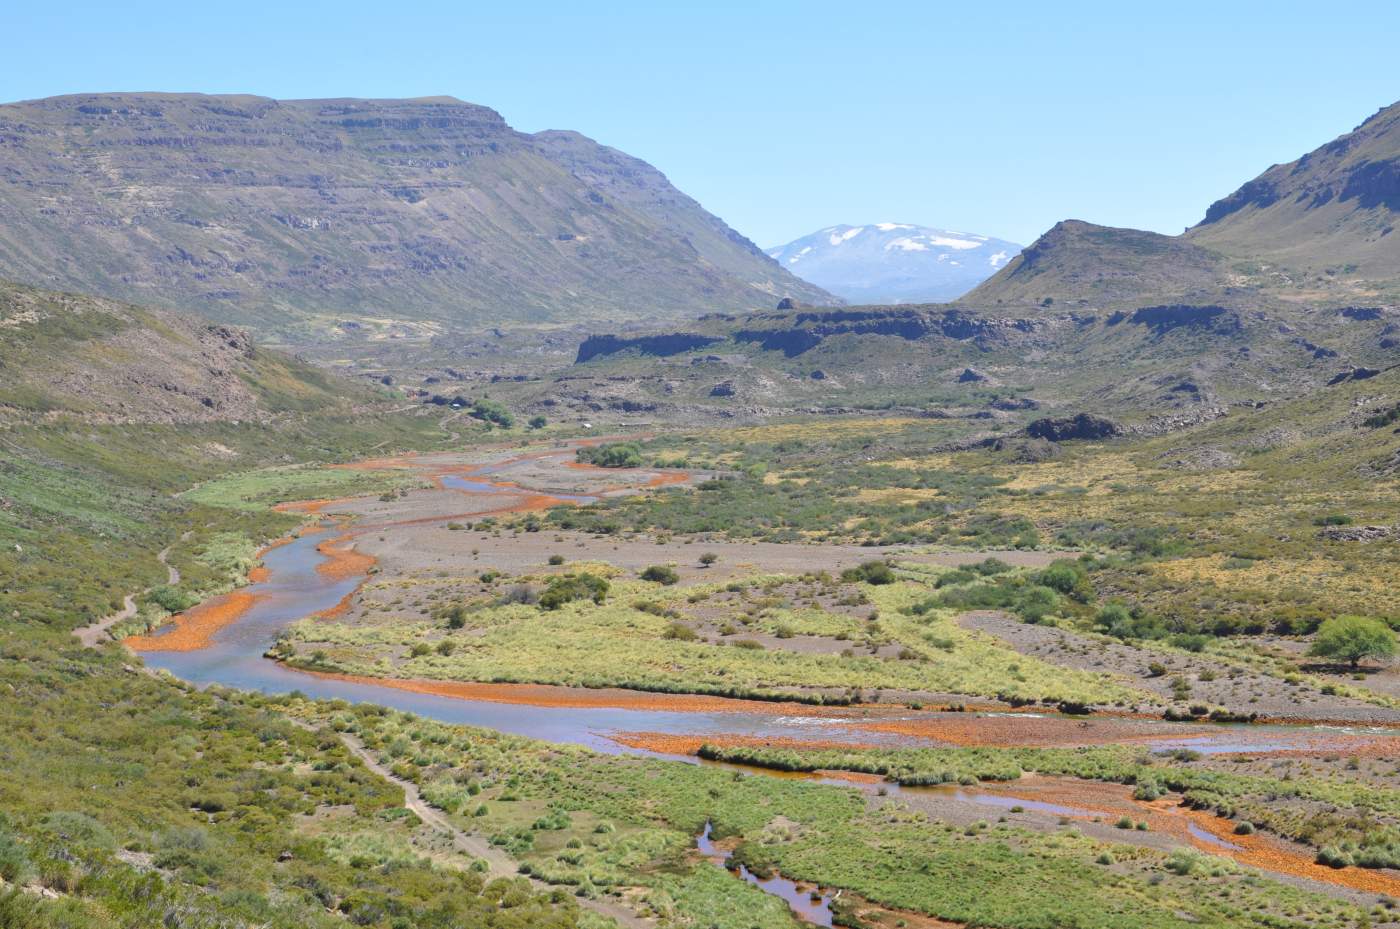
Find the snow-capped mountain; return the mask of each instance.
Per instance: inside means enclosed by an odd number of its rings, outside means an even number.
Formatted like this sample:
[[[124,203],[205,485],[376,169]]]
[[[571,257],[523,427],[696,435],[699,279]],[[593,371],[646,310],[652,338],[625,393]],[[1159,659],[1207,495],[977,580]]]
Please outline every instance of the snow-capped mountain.
[[[886,222],[859,226],[839,225],[826,228],[782,246],[767,249],[767,253],[793,274],[855,304],[940,302],[956,299],[996,272],[1022,250],[1020,245],[990,237],[908,224]]]

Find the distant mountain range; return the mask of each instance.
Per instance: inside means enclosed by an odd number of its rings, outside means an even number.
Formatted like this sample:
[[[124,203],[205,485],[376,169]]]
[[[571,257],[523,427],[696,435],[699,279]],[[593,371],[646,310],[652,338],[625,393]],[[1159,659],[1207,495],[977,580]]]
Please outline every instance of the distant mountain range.
[[[1355,130],[1288,164],[1276,165],[1211,206],[1200,223],[1179,236],[1101,226],[1074,220],[1062,221],[966,297],[974,305],[1119,306],[1147,300],[1231,301],[1237,304],[1273,296],[1296,304],[1400,300],[1400,121],[1399,102],[1379,111]]]
[[[955,299],[994,274],[1022,250],[1020,245],[995,238],[903,223],[885,222],[860,226],[839,225],[826,228],[766,252],[784,268],[799,277],[855,304],[882,304],[943,302]]]
[[[593,415],[598,407],[685,418],[776,415],[815,409],[888,409],[892,402],[997,422],[1033,409],[1108,414],[1149,433],[1182,428],[1222,416],[1233,407],[1261,408],[1357,382],[1373,383],[1380,399],[1400,376],[1400,108],[1399,103],[1381,111],[1352,132],[1289,164],[1273,167],[1207,209],[1203,221],[1177,237],[1068,219],[1057,224],[955,303],[937,307],[875,306],[711,317],[675,330],[595,335],[581,346],[574,376],[532,386],[539,396]],[[901,240],[915,241],[916,230],[882,225],[831,228],[774,252],[784,265],[859,303],[867,301],[831,277],[816,277],[803,263],[840,256],[904,251]],[[980,253],[980,239],[963,235],[962,257]],[[918,230],[922,246],[947,233]]]
[[[333,332],[342,320],[418,320],[449,328],[513,322],[662,319],[714,311],[771,308],[783,297],[814,304],[839,303],[822,289],[794,277],[646,163],[573,132],[518,133],[495,110],[446,97],[399,100],[275,100],[247,95],[87,94],[0,105],[0,276],[40,286],[196,311],[218,321],[244,323],[314,339]]]

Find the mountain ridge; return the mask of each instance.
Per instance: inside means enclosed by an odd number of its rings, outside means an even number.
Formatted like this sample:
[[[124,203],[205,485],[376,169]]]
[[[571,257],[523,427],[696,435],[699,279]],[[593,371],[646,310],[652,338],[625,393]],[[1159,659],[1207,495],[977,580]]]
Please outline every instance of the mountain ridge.
[[[1176,236],[1067,220],[1057,224],[964,299],[978,305],[1061,303],[1118,307],[1142,300],[1274,299],[1342,306],[1349,302],[1385,302],[1400,299],[1400,236],[1392,234],[1400,218],[1400,102],[1379,110],[1352,131],[1286,164],[1275,165],[1206,208],[1203,221]]]
[[[449,99],[363,100],[349,98],[279,101],[254,95],[78,94],[0,105],[0,276],[54,289],[83,291],[144,304],[193,309],[217,321],[254,325],[312,339],[331,337],[340,318],[397,318],[446,326],[587,319],[667,318],[721,309],[768,307],[784,296],[811,303],[836,303],[829,294],[790,275],[647,164],[573,132],[553,131],[532,135],[516,131],[492,108]]]

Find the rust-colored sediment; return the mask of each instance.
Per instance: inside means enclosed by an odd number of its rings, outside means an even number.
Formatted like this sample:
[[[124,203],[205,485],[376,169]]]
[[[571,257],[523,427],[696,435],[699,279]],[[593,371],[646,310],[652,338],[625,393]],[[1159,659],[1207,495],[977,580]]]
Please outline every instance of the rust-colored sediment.
[[[1367,892],[1392,896],[1400,895],[1400,872],[1390,869],[1372,869],[1349,867],[1339,869],[1319,864],[1310,857],[1295,850],[1278,838],[1259,832],[1243,836],[1234,834],[1234,822],[1206,812],[1177,807],[1178,815],[1190,820],[1203,830],[1223,841],[1239,846],[1238,850],[1224,849],[1190,835],[1191,842],[1197,847],[1212,854],[1225,855],[1241,863],[1266,870]]]
[[[207,646],[217,631],[234,622],[254,605],[261,597],[245,590],[237,590],[204,602],[174,617],[170,628],[160,633],[128,637],[124,643],[134,651],[154,652],[169,651],[181,652],[197,650]]]
[[[809,740],[786,737],[758,737],[735,734],[713,734],[705,736],[643,731],[611,734],[609,738],[620,745],[658,753],[695,756],[705,744],[725,748],[770,748],[804,750],[848,750],[877,747],[871,744],[814,739]],[[848,780],[873,783],[885,780],[878,776],[845,771],[820,773]]]
[[[324,577],[336,580],[341,580],[365,574],[376,563],[376,559],[371,555],[357,551],[353,546],[354,534],[346,534],[328,540],[318,545],[316,550],[327,559],[316,566],[316,571]]]
[[[878,732],[941,742],[960,746],[1075,747],[1107,744],[1124,741],[1175,738],[1199,733],[1187,724],[1176,725],[1142,722],[1119,718],[1085,719],[1056,715],[1030,717],[1006,715],[990,716],[947,714],[908,719],[872,720],[863,724],[864,728]]]
[[[605,708],[706,713],[757,713],[792,716],[838,716],[832,709],[802,704],[757,701],[702,695],[652,693],[611,688],[595,689],[542,684],[491,683],[388,678],[299,670],[325,678],[385,687],[426,694],[478,701],[557,708]]]
[[[253,584],[266,582],[270,576],[270,571],[266,566],[261,564],[255,566],[247,572],[247,580],[249,584]]]
[[[348,612],[349,608],[360,588],[357,586],[355,590],[348,593],[332,606],[313,614],[314,618],[320,620],[328,620],[337,618]]]
[[[1245,836],[1234,834],[1235,821],[1180,805],[1180,797],[1165,797],[1155,801],[1134,800],[1130,788],[1117,784],[1029,774],[1019,780],[1000,784],[982,783],[974,790],[1007,798],[1051,803],[1083,810],[1107,820],[1125,816],[1137,821],[1146,821],[1152,831],[1165,834],[1205,852],[1263,870],[1372,893],[1394,895],[1400,892],[1400,876],[1395,871],[1352,867],[1336,869],[1314,862],[1311,851],[1261,831]],[[1192,826],[1236,848],[1222,847],[1190,832]],[[1086,820],[1088,816],[1074,815],[1067,818]]]
[[[359,498],[351,497],[344,497],[340,498],[325,498],[309,500],[283,502],[272,506],[276,512],[293,512],[308,515],[320,514],[325,508],[337,504],[351,502]]]

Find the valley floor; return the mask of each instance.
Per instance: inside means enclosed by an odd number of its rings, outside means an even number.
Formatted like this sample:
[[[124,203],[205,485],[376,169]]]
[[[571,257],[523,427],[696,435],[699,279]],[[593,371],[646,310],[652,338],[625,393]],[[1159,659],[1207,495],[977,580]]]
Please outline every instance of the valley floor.
[[[368,898],[412,878],[423,907],[433,907],[435,881],[465,881],[468,905],[497,901],[532,924],[791,927],[796,919],[863,926],[1380,926],[1400,924],[1392,903],[1400,893],[1400,713],[1388,692],[1389,668],[1365,681],[1299,666],[1300,636],[1275,633],[1264,643],[1120,634],[1092,587],[1158,564],[1122,560],[1120,543],[1033,537],[1042,525],[990,518],[1007,503],[975,474],[862,464],[848,478],[877,485],[804,494],[800,469],[764,473],[731,444],[677,456],[660,438],[640,467],[599,468],[578,460],[581,443],[549,440],[344,460],[333,466],[251,468],[210,475],[178,498],[208,514],[152,558],[162,575],[52,655],[16,647],[34,703],[8,707],[10,733],[36,730],[39,714],[68,711],[74,732],[57,756],[24,754],[0,782],[18,814],[1,836],[22,863],[0,876],[20,888],[34,925],[55,925],[54,906],[99,906],[89,884],[55,877],[53,815],[67,808],[119,836],[80,848],[78,872],[116,866],[170,883],[302,902],[316,861],[328,906],[367,925],[431,922]],[[125,798],[105,813],[80,792],[81,750],[113,712],[144,720],[167,698],[196,741],[170,736],[149,763],[169,781],[136,829]],[[210,742],[223,715],[256,736],[239,752],[243,781],[214,771],[234,759]],[[920,501],[962,496],[982,507],[946,509],[963,529],[926,531],[907,517],[940,518]],[[27,778],[56,764],[65,790],[25,803]],[[856,498],[862,517],[831,521],[800,507]],[[255,868],[233,881],[226,856],[256,833]],[[873,545],[868,520],[904,520],[912,538]],[[268,812],[265,799],[306,783],[294,812]],[[748,507],[722,531],[694,528],[711,511]],[[295,924],[294,909],[268,902],[266,925]],[[209,773],[177,786],[192,749]],[[108,678],[116,698],[73,713]],[[261,906],[242,896],[228,906],[247,916]],[[141,658],[104,640],[110,630]],[[97,679],[73,675],[87,661]]]

